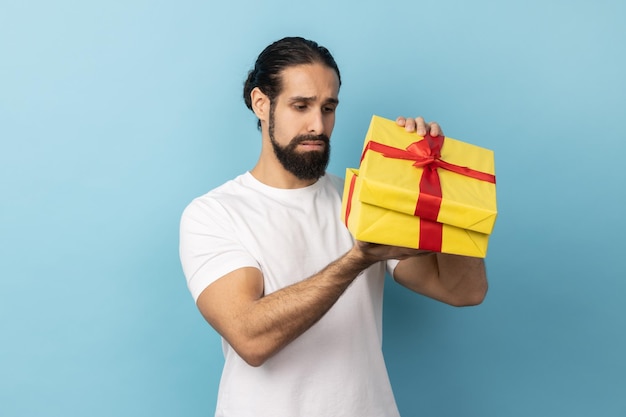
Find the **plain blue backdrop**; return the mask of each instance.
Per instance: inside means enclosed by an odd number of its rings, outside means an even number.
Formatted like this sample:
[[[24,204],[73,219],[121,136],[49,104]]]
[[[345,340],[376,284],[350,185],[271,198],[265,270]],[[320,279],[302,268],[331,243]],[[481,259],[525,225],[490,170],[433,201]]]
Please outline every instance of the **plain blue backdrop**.
[[[626,416],[626,274],[624,270],[626,117],[626,4],[622,0],[328,1],[156,1],[0,0],[0,416],[210,416],[213,412],[222,362],[220,340],[197,312],[185,284],[178,260],[178,222],[183,209],[190,200],[253,166],[261,145],[254,119],[241,100],[242,82],[262,47],[286,35],[302,35],[326,45],[336,57],[344,78],[329,170],[340,175],[356,165],[370,116],[422,115],[441,124],[447,135],[496,151],[499,215],[487,259],[491,291],[482,306],[457,310],[408,292],[388,280],[385,294],[384,351],[402,416],[524,417],[529,416]]]

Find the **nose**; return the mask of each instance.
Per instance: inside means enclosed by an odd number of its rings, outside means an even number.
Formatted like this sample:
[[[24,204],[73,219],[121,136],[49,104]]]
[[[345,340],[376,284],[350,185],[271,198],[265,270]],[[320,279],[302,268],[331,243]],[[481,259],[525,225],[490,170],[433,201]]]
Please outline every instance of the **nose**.
[[[324,132],[324,119],[322,111],[315,111],[311,113],[309,121],[308,131],[309,133],[318,135]]]

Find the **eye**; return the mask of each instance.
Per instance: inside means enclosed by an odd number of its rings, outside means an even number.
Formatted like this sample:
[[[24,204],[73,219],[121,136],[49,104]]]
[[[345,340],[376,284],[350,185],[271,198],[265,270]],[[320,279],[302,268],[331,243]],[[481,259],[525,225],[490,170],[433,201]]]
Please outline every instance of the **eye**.
[[[323,109],[324,112],[327,113],[334,113],[336,109],[336,107],[334,106],[324,106]]]
[[[293,107],[298,111],[302,111],[306,110],[308,106],[305,104],[294,104]]]

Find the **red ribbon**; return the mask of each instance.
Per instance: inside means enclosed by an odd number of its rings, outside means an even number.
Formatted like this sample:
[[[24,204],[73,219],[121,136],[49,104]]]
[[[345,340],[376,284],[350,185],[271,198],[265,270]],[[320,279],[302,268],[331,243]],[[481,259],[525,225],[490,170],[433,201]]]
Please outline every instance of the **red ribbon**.
[[[437,169],[440,168],[466,176],[495,184],[495,176],[490,174],[446,162],[441,159],[441,151],[445,137],[425,135],[423,140],[411,143],[406,149],[400,149],[372,141],[368,141],[361,158],[362,163],[367,151],[371,150],[380,153],[385,157],[415,161],[412,166],[424,168],[420,181],[420,191],[417,201],[414,215],[420,217],[420,231],[419,248],[432,251],[441,252],[443,235],[443,224],[436,222],[440,209],[442,198],[442,191],[439,176]],[[350,185],[348,204],[346,212],[346,223],[347,225],[350,208],[350,204],[354,187],[355,176]]]

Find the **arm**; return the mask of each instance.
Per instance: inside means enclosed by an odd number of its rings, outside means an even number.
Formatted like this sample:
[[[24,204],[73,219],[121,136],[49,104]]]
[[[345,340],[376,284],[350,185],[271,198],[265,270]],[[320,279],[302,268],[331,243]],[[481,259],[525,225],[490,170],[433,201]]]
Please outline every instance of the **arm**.
[[[402,285],[418,293],[454,306],[467,306],[480,304],[485,298],[488,287],[484,259],[439,253],[429,253],[428,255],[411,257],[400,261],[393,273],[394,279]]]
[[[228,342],[247,363],[253,366],[260,366],[269,358],[307,330],[323,316],[364,269],[378,261],[395,258],[404,258],[417,252],[411,249],[390,247],[359,242],[347,253],[316,274],[300,282],[265,296],[263,294],[263,276],[257,268],[241,268],[222,277],[207,287],[200,295],[197,301],[197,306],[205,318]]]

